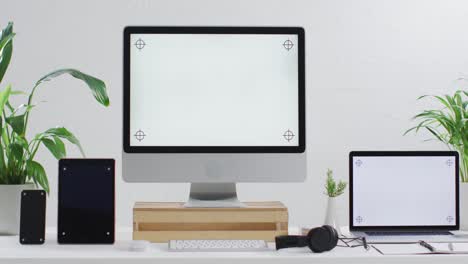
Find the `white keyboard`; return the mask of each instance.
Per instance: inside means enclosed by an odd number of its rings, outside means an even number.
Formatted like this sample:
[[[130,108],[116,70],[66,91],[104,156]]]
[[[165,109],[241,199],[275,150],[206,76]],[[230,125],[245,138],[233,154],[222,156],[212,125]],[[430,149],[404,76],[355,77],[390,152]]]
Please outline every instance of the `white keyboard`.
[[[256,251],[267,250],[268,248],[267,242],[263,240],[169,240],[169,249],[172,251],[184,251],[188,252],[201,251],[231,251],[235,252],[244,251]]]

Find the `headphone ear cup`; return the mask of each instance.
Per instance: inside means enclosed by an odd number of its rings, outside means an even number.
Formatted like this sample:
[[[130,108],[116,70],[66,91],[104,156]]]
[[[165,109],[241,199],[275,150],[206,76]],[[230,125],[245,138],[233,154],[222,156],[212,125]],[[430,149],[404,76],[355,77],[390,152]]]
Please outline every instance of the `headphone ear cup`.
[[[330,235],[328,230],[323,227],[318,227],[310,230],[307,236],[308,240],[308,245],[311,250],[315,253],[320,253],[327,250],[328,246],[327,245],[330,238]]]
[[[323,228],[327,229],[330,235],[330,242],[328,247],[327,250],[331,250],[337,246],[338,240],[338,234],[337,230],[333,227],[328,225],[324,225]]]
[[[331,250],[337,246],[338,240],[338,234],[336,230],[332,227],[328,225],[325,225],[321,227],[314,228],[310,230],[307,236],[308,242],[309,247],[313,252],[318,253]]]

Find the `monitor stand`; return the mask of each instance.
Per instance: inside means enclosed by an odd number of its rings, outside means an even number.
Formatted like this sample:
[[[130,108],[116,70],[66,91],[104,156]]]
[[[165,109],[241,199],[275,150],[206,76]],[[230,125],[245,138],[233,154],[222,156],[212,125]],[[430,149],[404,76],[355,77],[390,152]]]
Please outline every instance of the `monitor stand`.
[[[190,190],[189,200],[184,204],[184,207],[194,207],[198,208],[202,207],[207,208],[227,208],[231,207],[237,208],[242,207],[246,207],[246,205],[240,202],[237,197],[236,187],[236,183],[191,183]]]

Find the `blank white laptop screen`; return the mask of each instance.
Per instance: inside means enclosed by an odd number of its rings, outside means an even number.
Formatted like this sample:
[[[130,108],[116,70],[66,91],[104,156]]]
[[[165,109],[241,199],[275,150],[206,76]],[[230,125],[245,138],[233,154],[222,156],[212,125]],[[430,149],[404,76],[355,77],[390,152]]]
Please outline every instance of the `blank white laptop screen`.
[[[456,226],[456,190],[457,186],[455,156],[353,156],[352,160],[353,172],[352,181],[353,203],[353,226],[365,226]]]
[[[130,146],[299,146],[298,65],[298,35],[263,34],[131,34],[130,84],[131,88],[130,105]],[[139,138],[136,133],[145,136]]]

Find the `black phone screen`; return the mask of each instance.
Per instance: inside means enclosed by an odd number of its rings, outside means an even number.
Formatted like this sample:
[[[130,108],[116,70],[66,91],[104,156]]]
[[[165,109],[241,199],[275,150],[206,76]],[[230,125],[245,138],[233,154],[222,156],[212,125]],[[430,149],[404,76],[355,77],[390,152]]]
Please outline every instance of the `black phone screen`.
[[[58,243],[94,244],[114,242],[114,227],[115,219],[114,215],[115,185],[115,161],[112,159],[61,159],[59,163],[58,226]]]
[[[46,199],[46,195],[45,191],[41,190],[24,190],[21,194],[20,226],[20,234],[19,239],[21,244],[43,244],[45,240],[45,229]]]

